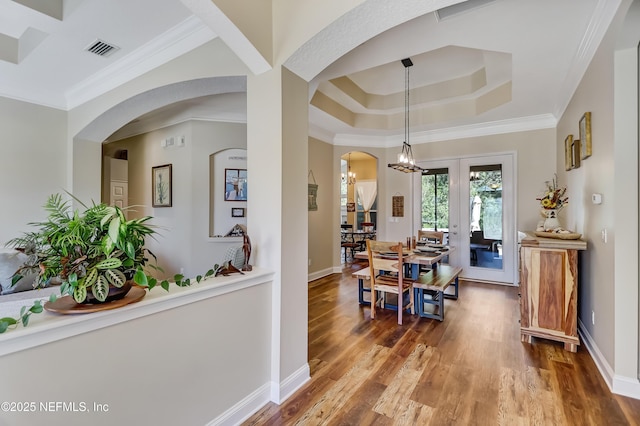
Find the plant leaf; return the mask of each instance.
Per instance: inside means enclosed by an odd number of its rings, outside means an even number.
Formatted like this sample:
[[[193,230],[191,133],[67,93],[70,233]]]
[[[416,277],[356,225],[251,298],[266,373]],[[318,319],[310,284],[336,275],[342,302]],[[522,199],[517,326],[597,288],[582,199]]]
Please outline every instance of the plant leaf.
[[[197,283],[200,283],[202,279],[202,276],[201,275],[197,275],[196,278]]]
[[[115,247],[115,245],[113,241],[109,235],[107,235],[103,238],[102,243],[102,247],[103,253],[107,256],[109,256],[113,251]]]
[[[22,319],[21,317],[23,327],[26,327],[28,325],[29,321],[29,319],[30,315],[28,314],[23,316],[22,315]]]
[[[118,245],[119,238],[120,220],[119,216],[117,216],[113,218],[109,224],[108,234],[111,239],[116,246]]]
[[[141,286],[146,287],[148,286],[148,280],[146,275],[143,270],[140,268],[138,269],[137,269],[134,276],[134,280],[137,284]]]
[[[3,317],[5,318],[0,318],[0,322],[4,322],[8,324],[6,325],[13,325],[17,324],[17,320],[11,317]]]
[[[109,282],[116,287],[121,288],[124,284],[126,282],[126,278],[123,272],[117,269],[110,269],[105,271],[104,270],[104,275]]]
[[[0,334],[4,333],[8,328],[9,326],[8,322],[3,321],[6,319],[2,318],[4,319],[0,319]]]
[[[176,284],[177,284],[183,280],[184,276],[181,274],[178,274],[174,275],[174,280]]]
[[[85,301],[87,293],[86,287],[83,286],[79,286],[74,288],[73,296],[74,300],[78,303],[82,303]]]
[[[127,256],[132,259],[135,258],[135,249],[133,244],[129,241],[127,241],[125,245],[124,250]]]
[[[168,292],[169,290],[169,285],[170,285],[168,281],[167,280],[163,280],[161,283],[161,287],[166,291]]]
[[[11,279],[11,286],[14,286],[19,280],[23,278],[23,275],[17,273],[13,275]]]
[[[109,291],[109,285],[107,280],[104,276],[100,275],[95,282],[92,287],[92,292],[94,297],[101,302],[105,301],[108,295]]]
[[[97,268],[92,268],[87,274],[84,279],[84,285],[88,287],[93,285],[96,280],[98,277],[98,272]]]
[[[153,289],[156,285],[157,283],[157,279],[155,278],[150,278],[148,281],[148,286],[149,290]]]
[[[108,258],[101,261],[97,264],[94,267],[101,270],[118,268],[123,265],[121,260],[117,258]]]
[[[40,300],[36,300],[35,302],[34,300],[34,305],[28,310],[33,313],[40,313],[43,311],[43,307],[41,304]]]

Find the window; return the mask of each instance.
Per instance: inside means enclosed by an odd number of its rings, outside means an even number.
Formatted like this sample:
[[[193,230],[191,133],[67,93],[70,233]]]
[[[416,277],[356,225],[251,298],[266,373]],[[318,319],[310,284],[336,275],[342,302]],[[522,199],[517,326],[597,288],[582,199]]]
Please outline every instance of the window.
[[[422,178],[422,215],[421,224],[423,229],[448,232],[449,224],[449,175],[447,167],[442,169],[432,169],[423,173]]]

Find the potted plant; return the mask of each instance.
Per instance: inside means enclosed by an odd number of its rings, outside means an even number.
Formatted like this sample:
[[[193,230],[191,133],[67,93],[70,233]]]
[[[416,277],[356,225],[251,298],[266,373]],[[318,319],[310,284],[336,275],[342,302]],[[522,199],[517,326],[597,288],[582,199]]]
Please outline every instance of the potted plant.
[[[144,269],[151,269],[162,272],[155,262],[155,257],[145,246],[146,237],[153,237],[157,233],[154,227],[148,223],[152,218],[148,216],[127,220],[121,208],[99,204],[88,207],[76,199],[83,208],[82,212],[72,209],[59,193],[49,197],[44,207],[48,214],[46,221],[31,223],[36,229],[10,241],[6,245],[21,249],[29,258],[13,277],[14,284],[26,272],[38,272],[36,287],[44,287],[54,280],[61,281],[60,295],[70,295],[78,303],[103,303],[125,295],[132,284],[151,289],[158,285],[168,292],[170,284],[166,278],[160,282]],[[43,306],[40,300],[35,300],[32,305],[23,307],[18,318],[6,317],[0,319],[0,334],[20,323],[26,327],[31,314],[42,313]],[[203,275],[195,276],[195,283],[213,276],[242,272],[227,261],[220,265],[216,264]],[[178,273],[172,279],[180,287],[191,285],[191,280]],[[245,264],[243,270],[251,270],[248,260],[250,245],[247,238],[245,242]],[[49,299],[53,304],[58,296],[53,293]]]
[[[156,257],[145,248],[145,238],[156,234],[154,227],[148,223],[150,216],[127,220],[122,209],[115,206],[108,206],[104,204],[94,204],[89,207],[79,202],[84,209],[72,211],[68,202],[59,194],[53,194],[47,201],[44,207],[48,214],[46,221],[31,223],[38,229],[8,242],[10,246],[28,248],[29,260],[19,272],[38,269],[38,286],[45,286],[53,279],[61,280],[61,294],[69,294],[79,303],[99,303],[125,296],[133,282],[144,287],[152,288],[157,284],[157,280],[145,272],[145,267],[160,270],[154,263],[149,263],[149,256]],[[182,276],[175,276],[178,285],[188,285],[188,280],[183,280]],[[169,283],[165,279],[161,284],[163,288],[168,289]]]

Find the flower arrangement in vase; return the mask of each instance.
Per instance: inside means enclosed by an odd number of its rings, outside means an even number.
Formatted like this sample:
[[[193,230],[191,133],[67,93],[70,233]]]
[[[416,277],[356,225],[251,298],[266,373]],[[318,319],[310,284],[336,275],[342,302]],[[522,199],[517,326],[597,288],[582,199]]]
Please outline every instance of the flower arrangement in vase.
[[[546,188],[544,195],[536,199],[540,201],[540,203],[542,208],[541,213],[546,219],[540,224],[538,226],[538,231],[552,232],[562,228],[558,218],[559,211],[568,204],[568,198],[566,195],[566,187],[558,187],[555,175],[553,180],[545,182]]]

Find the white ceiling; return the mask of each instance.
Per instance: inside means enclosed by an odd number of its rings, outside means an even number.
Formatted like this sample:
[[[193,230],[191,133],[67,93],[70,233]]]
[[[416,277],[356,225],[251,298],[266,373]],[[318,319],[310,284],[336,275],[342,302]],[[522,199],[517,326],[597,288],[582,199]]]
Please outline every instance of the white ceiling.
[[[439,21],[432,12],[389,30],[358,46],[315,75],[310,82],[311,95],[325,100],[325,106],[310,105],[310,133],[336,144],[398,145],[397,136],[403,134],[404,68],[399,60],[411,56],[412,120],[412,143],[445,138],[454,134],[465,136],[465,132],[494,132],[498,129],[518,129],[552,127],[568,103],[615,11],[616,0],[497,0]],[[67,110],[77,106],[224,33],[223,39],[250,68],[256,70],[263,65],[248,64],[246,52],[239,52],[225,28],[215,28],[210,17],[203,15],[195,5],[200,0],[0,0],[0,59],[0,95]],[[214,99],[197,99],[142,117],[128,129],[121,129],[120,135],[132,134],[188,117],[241,120],[247,104],[241,100],[226,101],[226,110]],[[98,38],[120,48],[109,57],[100,57],[83,50]],[[485,75],[483,83],[458,93],[449,93],[446,84],[460,90],[461,82],[447,83],[456,78],[463,79],[473,73]],[[311,61],[292,61],[288,66],[301,76],[310,75]],[[355,116],[356,123],[338,119],[327,106],[336,105]],[[20,3],[47,5],[46,14],[32,9]],[[60,19],[54,15],[59,8],[63,11]],[[435,95],[438,86],[445,95]],[[472,6],[473,0],[462,4]]]

